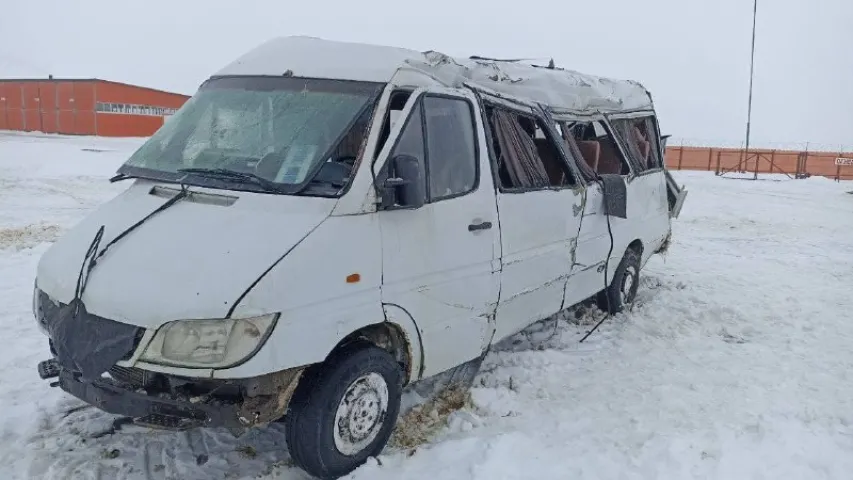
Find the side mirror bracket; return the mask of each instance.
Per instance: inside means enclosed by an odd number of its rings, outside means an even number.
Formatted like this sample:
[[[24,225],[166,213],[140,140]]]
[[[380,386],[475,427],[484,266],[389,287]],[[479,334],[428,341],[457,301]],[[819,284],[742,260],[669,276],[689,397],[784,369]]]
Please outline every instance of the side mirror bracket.
[[[410,155],[401,154],[389,159],[388,172],[389,176],[382,183],[383,197],[382,208],[387,209],[417,209],[425,204],[425,184],[421,162],[418,158]]]

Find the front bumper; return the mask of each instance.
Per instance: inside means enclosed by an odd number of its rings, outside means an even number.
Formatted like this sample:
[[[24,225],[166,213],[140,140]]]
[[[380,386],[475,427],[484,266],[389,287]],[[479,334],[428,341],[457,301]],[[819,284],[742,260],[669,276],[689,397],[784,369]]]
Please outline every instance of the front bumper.
[[[173,399],[149,395],[143,392],[130,390],[107,379],[87,381],[81,379],[68,370],[61,369],[58,378],[58,386],[66,392],[106,412],[133,418],[136,423],[158,428],[181,430],[199,427],[213,427],[242,428],[248,426],[249,421],[241,422],[237,404],[212,404],[199,401],[195,403],[189,399]]]
[[[237,380],[223,380],[175,377],[134,368],[114,367],[106,375],[91,379],[64,367],[55,358],[41,362],[37,368],[42,379],[59,378],[52,386],[58,386],[64,391],[106,412],[132,418],[134,423],[155,428],[175,430],[185,430],[200,427],[222,427],[236,429],[258,426],[276,421],[284,416],[304,370],[304,366],[256,377]]]

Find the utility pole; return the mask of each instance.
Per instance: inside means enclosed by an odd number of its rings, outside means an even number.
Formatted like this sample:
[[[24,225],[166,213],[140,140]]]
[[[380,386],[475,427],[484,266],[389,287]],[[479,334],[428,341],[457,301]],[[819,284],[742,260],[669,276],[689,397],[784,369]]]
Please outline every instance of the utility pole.
[[[756,29],[757,7],[757,0],[754,0],[753,22],[752,35],[751,59],[750,68],[749,96],[748,103],[748,115],[746,129],[745,152],[745,161],[748,162],[750,145],[751,115],[752,111],[753,89],[754,67],[755,45]],[[757,164],[754,172],[754,180],[757,180],[758,172],[758,166]],[[756,164],[760,160],[756,155]]]

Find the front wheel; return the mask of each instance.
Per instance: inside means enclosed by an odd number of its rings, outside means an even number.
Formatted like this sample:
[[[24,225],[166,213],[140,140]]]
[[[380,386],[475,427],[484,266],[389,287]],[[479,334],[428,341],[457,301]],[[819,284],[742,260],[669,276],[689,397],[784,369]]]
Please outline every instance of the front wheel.
[[[598,294],[596,300],[599,308],[611,314],[617,313],[629,306],[634,302],[639,284],[640,276],[640,253],[633,249],[629,248],[614,273],[613,278],[609,286]]]
[[[285,434],[288,447],[295,464],[313,476],[324,479],[335,479],[349,473],[365,462],[369,457],[378,455],[388,442],[399,412],[402,389],[402,371],[394,357],[384,350],[371,345],[359,345],[336,352],[323,364],[310,368],[294,395],[285,420]]]

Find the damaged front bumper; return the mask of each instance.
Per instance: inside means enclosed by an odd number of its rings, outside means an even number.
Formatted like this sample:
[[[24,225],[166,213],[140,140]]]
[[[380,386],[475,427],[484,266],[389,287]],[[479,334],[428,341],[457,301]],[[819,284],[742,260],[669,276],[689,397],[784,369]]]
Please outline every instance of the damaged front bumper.
[[[59,379],[50,386],[58,386],[68,393],[106,412],[132,418],[137,423],[153,427],[180,430],[198,427],[244,428],[270,423],[283,417],[305,367],[298,367],[251,378],[229,379],[216,379],[205,376],[184,376],[155,372],[135,367],[135,355],[146,332],[143,328],[118,322],[88,313],[83,305],[72,316],[68,305],[52,301],[47,295],[36,288],[34,295],[34,313],[41,328],[48,334],[51,358],[37,365],[41,379]]]
[[[58,381],[52,384],[83,401],[109,413],[132,418],[134,423],[155,428],[174,430],[184,430],[200,427],[219,427],[238,429],[262,425],[280,419],[285,413],[302,373],[302,368],[288,370],[250,379],[230,380],[185,379],[136,369],[117,367],[110,370],[109,374],[96,379],[86,379],[71,370],[63,368],[54,358],[40,363],[38,368],[40,376],[45,379],[58,377]]]
[[[204,426],[233,428],[246,427],[238,419],[237,408],[233,405],[212,405],[154,397],[147,394],[131,391],[107,381],[95,381],[87,382],[75,377],[70,371],[62,370],[59,376],[59,386],[68,393],[106,412],[133,418],[137,423],[159,428],[180,430]]]

